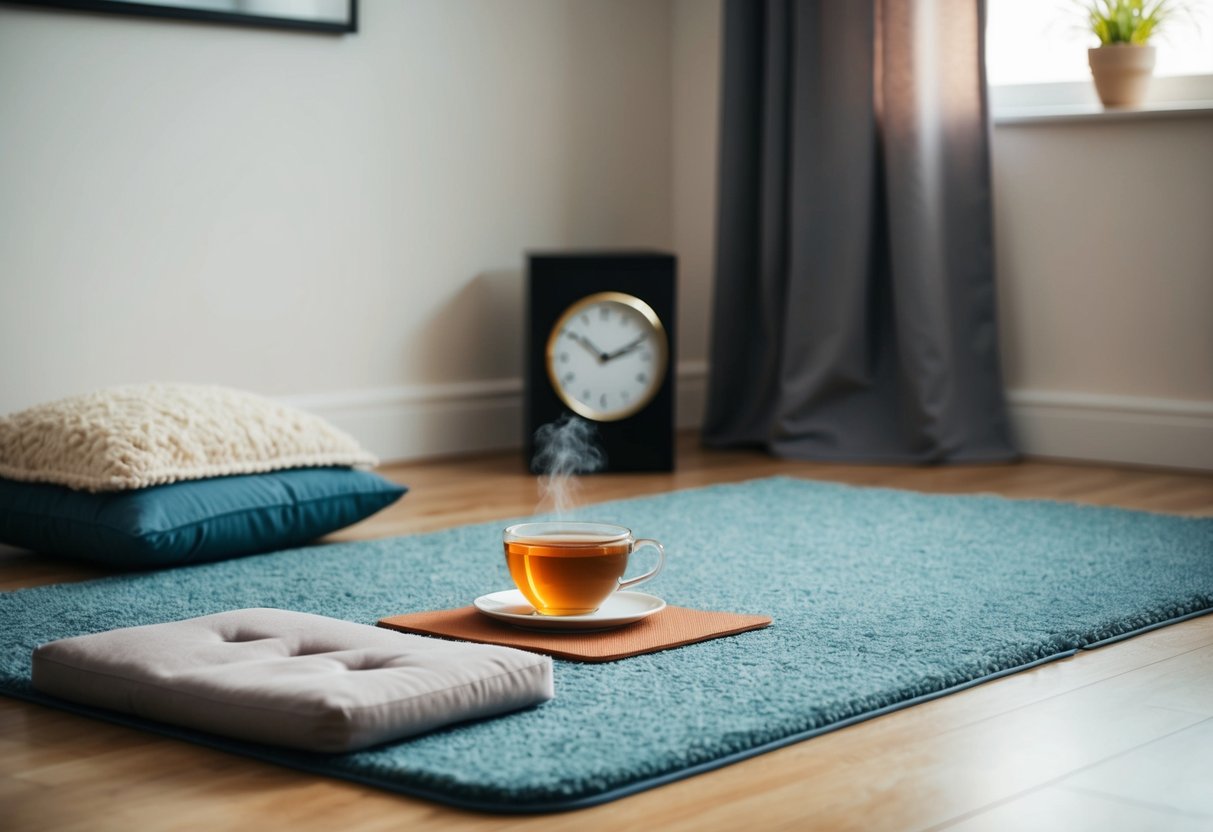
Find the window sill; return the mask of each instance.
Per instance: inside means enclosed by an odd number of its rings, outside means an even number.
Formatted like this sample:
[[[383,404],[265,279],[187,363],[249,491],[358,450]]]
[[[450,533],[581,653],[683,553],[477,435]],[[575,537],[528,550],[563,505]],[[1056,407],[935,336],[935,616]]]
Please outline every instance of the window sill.
[[[1213,75],[1155,77],[1150,84],[1148,102],[1141,107],[1104,109],[1100,104],[1091,80],[1038,84],[990,86],[989,90],[992,118],[994,125],[1018,125],[1129,121],[1201,117],[1213,115]]]
[[[1061,123],[1135,121],[1213,116],[1213,100],[1186,100],[1148,103],[1139,107],[1104,109],[1100,105],[1080,104],[1046,105],[1009,108],[1000,108],[992,113],[992,121],[996,126],[1010,125],[1057,124]]]

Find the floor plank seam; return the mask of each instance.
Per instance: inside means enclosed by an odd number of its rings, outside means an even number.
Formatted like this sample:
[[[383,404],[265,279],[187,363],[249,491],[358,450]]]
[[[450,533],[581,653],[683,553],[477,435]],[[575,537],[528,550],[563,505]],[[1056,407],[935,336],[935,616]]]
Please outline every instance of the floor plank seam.
[[[1200,645],[1162,658],[1157,658],[1068,689],[985,716],[971,722],[958,723],[941,734],[965,728],[1008,715],[1085,689],[1152,666],[1164,662],[1183,657],[1191,653],[1213,647],[1213,643]],[[1072,655],[1039,666],[1041,667],[1063,667],[1084,655],[1084,651],[1080,650]],[[1001,679],[992,679],[975,686],[973,690],[980,689],[982,685],[992,682],[1001,681]],[[1015,673],[1003,678],[1014,678],[1020,674]],[[1181,626],[1188,622],[1179,622],[1171,626]],[[1127,639],[1116,644],[1123,644],[1132,639]],[[1193,715],[1205,716],[1201,712]],[[1115,646],[1115,643],[1103,646]],[[1030,668],[1035,671],[1040,668]]]
[[[1202,711],[1186,708],[1163,705],[1153,705],[1152,707],[1162,710],[1174,712],[1192,716],[1208,718],[1213,718],[1213,711]]]
[[[1158,736],[1148,741],[1122,750],[1085,765],[1068,771],[1058,776],[1017,793],[948,819],[938,824],[923,828],[921,832],[938,832],[963,822],[1051,787],[1063,788],[1078,791],[1078,787],[1064,786],[1062,782],[1075,775],[1093,768],[1115,759],[1213,720],[1212,716]],[[1153,809],[1165,808],[1173,813],[1188,815],[1183,811],[1161,804],[1157,805],[1126,799],[1121,802],[1134,803]],[[1112,795],[1090,790],[1092,795],[1112,799]],[[1195,817],[1202,820],[1210,816],[1201,814]]]
[[[1062,784],[1056,784],[1057,788],[1091,797],[1095,797],[1115,802],[1164,813],[1187,819],[1198,820],[1213,820],[1213,814],[1185,810],[1166,804],[1128,797],[1085,787]]]
[[[1072,770],[1061,777],[1055,779],[1052,783],[1057,784],[1061,781],[1076,774],[1089,770],[1117,758],[1142,749],[1183,732],[1213,721],[1213,717],[1206,717],[1177,729],[1157,736],[1145,742],[1140,743],[1130,748],[1127,748],[1096,761]]]

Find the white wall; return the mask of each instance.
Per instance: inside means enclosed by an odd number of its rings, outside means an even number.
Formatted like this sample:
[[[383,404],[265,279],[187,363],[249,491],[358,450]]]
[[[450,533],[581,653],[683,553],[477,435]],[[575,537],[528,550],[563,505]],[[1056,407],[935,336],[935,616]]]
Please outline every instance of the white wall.
[[[717,0],[673,0],[671,53],[672,95],[672,221],[673,247],[679,253],[681,328],[684,370],[705,373],[709,344],[716,217],[716,192],[721,61],[720,45],[721,7]]]
[[[0,356],[0,412],[118,383],[168,379],[226,384],[309,403],[350,425],[389,458],[519,442],[523,254],[529,248],[671,245],[670,7],[650,0],[409,0],[363,0],[357,35],[332,36],[0,6]],[[466,410],[513,397],[487,429]]]
[[[1213,469],[1213,114],[1212,110],[1194,117],[1156,116],[1140,120],[1015,123],[995,126],[993,146],[997,257],[1004,364],[1016,426],[1025,449],[1038,454]]]

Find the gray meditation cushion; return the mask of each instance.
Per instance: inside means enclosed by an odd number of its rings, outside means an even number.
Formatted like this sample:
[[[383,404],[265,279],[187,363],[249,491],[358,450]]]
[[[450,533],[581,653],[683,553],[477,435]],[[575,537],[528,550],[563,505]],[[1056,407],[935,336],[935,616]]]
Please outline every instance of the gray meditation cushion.
[[[169,623],[121,629],[49,642],[33,651],[32,682],[38,691],[72,701],[247,740],[314,751],[345,752],[427,731],[455,722],[500,714],[549,700],[554,696],[551,658],[510,648],[426,638],[310,614],[273,609],[244,609]]]

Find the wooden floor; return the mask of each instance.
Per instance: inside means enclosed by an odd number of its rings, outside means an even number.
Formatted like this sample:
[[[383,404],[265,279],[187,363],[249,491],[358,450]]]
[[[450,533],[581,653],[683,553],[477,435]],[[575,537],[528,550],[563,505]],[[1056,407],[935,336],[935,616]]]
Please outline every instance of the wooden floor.
[[[593,809],[551,816],[507,817],[463,812],[340,781],[325,779],[0,697],[0,830],[101,829],[582,830],[952,829],[957,830],[1213,830],[1213,616],[1205,616],[850,727],[794,746]],[[1213,515],[1213,475],[1046,462],[952,468],[859,467],[777,461],[753,452],[705,452],[684,435],[676,474],[663,475],[603,475],[582,481],[584,503],[776,474],[947,493],[991,492],[1014,498],[1047,498],[1195,515]],[[356,539],[395,535],[530,513],[536,502],[536,485],[514,454],[394,466],[384,472],[413,489],[399,505],[335,537]],[[0,548],[0,587],[8,588],[84,578],[99,574]]]

